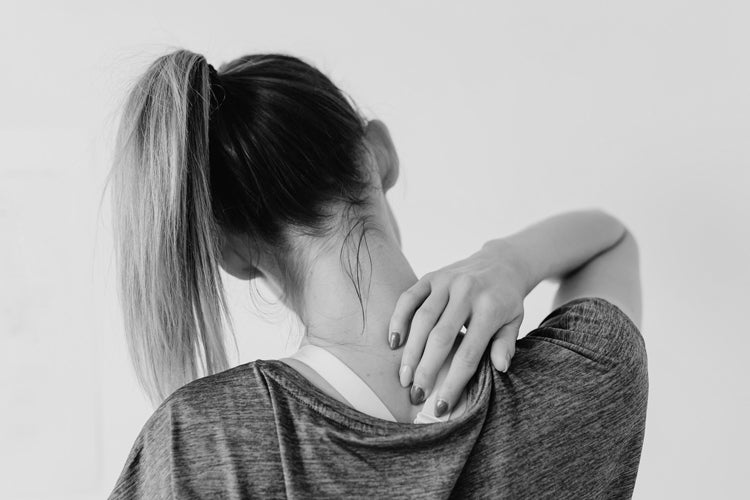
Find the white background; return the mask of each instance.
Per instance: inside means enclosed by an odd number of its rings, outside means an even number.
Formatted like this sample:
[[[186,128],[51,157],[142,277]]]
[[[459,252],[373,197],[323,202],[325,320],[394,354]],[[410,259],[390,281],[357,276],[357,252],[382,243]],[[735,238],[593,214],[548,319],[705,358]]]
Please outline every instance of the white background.
[[[151,411],[136,385],[126,354],[115,293],[108,199],[100,206],[118,108],[130,83],[157,56],[179,46],[205,54],[215,66],[243,54],[264,51],[288,52],[313,62],[351,94],[369,116],[386,121],[401,155],[402,176],[390,197],[403,234],[405,252],[419,275],[469,255],[487,241],[561,210],[597,206],[619,216],[639,239],[642,256],[645,314],[643,328],[649,355],[650,392],[646,435],[635,498],[738,498],[747,491],[750,402],[748,386],[750,213],[750,11],[747,2],[645,1],[616,2],[235,2],[11,2],[4,0],[0,13],[0,157],[0,496],[6,499],[101,499],[109,493],[137,434]],[[255,316],[242,283],[230,282],[240,345],[238,362],[282,356],[294,348],[295,323],[279,308],[269,310],[267,322]],[[528,298],[525,333],[547,314],[553,289],[545,284]]]

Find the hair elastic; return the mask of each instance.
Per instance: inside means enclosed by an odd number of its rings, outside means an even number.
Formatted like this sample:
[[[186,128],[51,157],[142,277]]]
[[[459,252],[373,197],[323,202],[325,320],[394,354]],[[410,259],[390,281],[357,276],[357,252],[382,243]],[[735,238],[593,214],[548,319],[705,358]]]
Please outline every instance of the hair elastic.
[[[219,75],[215,68],[210,64],[208,64],[208,65],[211,99],[209,117],[211,117],[216,112],[223,102],[226,96],[223,88],[219,80]],[[216,97],[219,92],[221,94],[221,98]]]

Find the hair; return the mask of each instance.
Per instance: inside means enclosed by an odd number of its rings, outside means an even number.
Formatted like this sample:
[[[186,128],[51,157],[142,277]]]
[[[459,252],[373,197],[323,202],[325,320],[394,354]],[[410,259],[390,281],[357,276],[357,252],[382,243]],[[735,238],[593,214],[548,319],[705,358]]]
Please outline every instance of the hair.
[[[349,274],[361,303],[359,253],[364,236],[369,175],[361,166],[366,122],[353,104],[321,71],[295,57],[278,54],[247,55],[224,64],[217,73],[201,54],[179,50],[158,58],[136,82],[127,99],[120,124],[112,173],[115,239],[119,272],[118,286],[130,354],[139,382],[155,406],[179,387],[196,378],[228,369],[223,320],[232,328],[218,266],[225,234],[241,234],[254,246],[256,258],[262,252],[275,259],[290,288],[283,293],[291,298],[302,283],[303,269],[289,231],[323,237],[341,229],[342,220],[351,225],[346,240],[360,224],[363,228],[357,247],[357,275]],[[344,211],[330,208],[343,203]]]

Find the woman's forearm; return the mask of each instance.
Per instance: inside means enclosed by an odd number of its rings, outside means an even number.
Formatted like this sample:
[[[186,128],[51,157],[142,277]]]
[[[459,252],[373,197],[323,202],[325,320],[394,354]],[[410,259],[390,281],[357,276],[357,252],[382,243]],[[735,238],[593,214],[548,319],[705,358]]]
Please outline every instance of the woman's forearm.
[[[549,279],[558,279],[579,268],[598,255],[616,245],[626,232],[625,226],[616,218],[600,210],[586,210],[566,213],[550,217],[509,236],[490,241],[484,245],[483,250],[502,253],[505,257],[510,256],[514,260],[523,276],[527,294],[542,281]]]

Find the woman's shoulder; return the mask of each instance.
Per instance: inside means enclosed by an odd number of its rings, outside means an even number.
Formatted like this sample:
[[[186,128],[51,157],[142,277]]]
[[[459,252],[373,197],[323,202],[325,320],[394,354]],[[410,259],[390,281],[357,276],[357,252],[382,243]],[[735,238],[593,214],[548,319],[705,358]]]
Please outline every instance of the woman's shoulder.
[[[602,399],[608,394],[621,399],[626,392],[645,404],[649,383],[646,345],[639,329],[621,309],[611,302],[601,297],[583,297],[569,301],[552,311],[539,326],[517,341],[516,352],[509,370],[509,377],[519,377],[535,386],[535,391],[549,391],[549,399],[559,398],[561,387],[569,395],[582,400],[592,397]]]
[[[209,439],[218,433],[230,433],[237,429],[264,431],[256,428],[269,421],[268,414],[274,410],[262,373],[257,369],[259,360],[237,366],[224,371],[197,379],[177,389],[160,404],[143,425],[136,442],[147,446],[152,445],[159,447],[178,439],[182,444]]]
[[[567,415],[571,413],[581,419],[606,406],[625,421],[635,421],[642,424],[647,404],[649,381],[646,347],[639,329],[619,307],[601,297],[586,297],[572,300],[556,308],[543,320],[539,326],[517,341],[516,352],[507,374],[494,371],[495,390],[501,392],[498,401],[513,400],[512,394],[534,395],[518,410],[530,412],[531,418],[547,419],[550,408],[557,408]]]
[[[157,410],[175,415],[186,417],[200,417],[201,422],[210,422],[218,418],[225,420],[239,412],[238,417],[248,417],[247,412],[260,412],[271,407],[266,405],[268,393],[265,378],[260,370],[261,360],[256,360],[213,374],[199,378],[179,388],[166,399]]]
[[[611,302],[597,296],[574,299],[556,308],[543,320],[539,326],[517,342],[515,355],[506,373],[493,371],[493,394],[487,420],[494,448],[525,458],[522,462],[531,464],[554,463],[561,476],[578,474],[582,464],[586,463],[587,473],[591,478],[601,478],[600,482],[612,480],[614,470],[622,476],[636,472],[643,440],[648,402],[648,376],[645,346],[640,331],[624,312]]]
[[[646,345],[640,329],[618,306],[601,297],[582,297],[568,301],[549,313],[536,329],[532,330],[524,339],[535,340],[543,340],[555,343],[562,347],[592,354],[603,362],[613,364],[646,362]]]
[[[172,498],[178,475],[181,482],[189,482],[196,478],[207,477],[220,473],[223,464],[231,464],[233,446],[241,447],[250,462],[258,458],[255,454],[277,445],[272,441],[273,429],[267,427],[274,422],[267,417],[272,408],[264,397],[263,380],[255,361],[195,380],[181,387],[164,400],[148,419],[137,436],[110,499],[129,498]]]
[[[159,447],[178,439],[184,445],[189,442],[208,439],[217,432],[224,433],[238,427],[231,425],[235,422],[243,422],[242,428],[249,429],[254,425],[264,422],[271,405],[267,398],[268,391],[264,389],[264,380],[257,366],[258,360],[234,367],[224,371],[197,379],[177,389],[160,404],[146,421],[136,441],[146,446]]]

